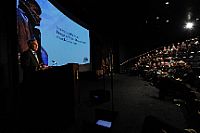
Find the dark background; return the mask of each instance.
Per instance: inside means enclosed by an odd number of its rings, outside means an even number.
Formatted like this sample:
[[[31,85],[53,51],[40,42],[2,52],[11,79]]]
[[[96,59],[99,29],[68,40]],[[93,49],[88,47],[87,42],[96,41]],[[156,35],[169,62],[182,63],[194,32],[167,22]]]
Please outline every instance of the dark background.
[[[109,40],[113,40],[117,45],[117,43],[126,47],[127,52],[131,52],[133,56],[160,46],[173,42],[181,41],[193,36],[199,35],[200,4],[199,0],[168,0],[169,3],[167,6],[165,3],[167,0],[156,0],[152,1],[146,0],[135,1],[123,0],[124,1],[106,0],[97,1],[91,0],[69,0],[65,1],[61,0],[56,0],[63,8],[71,13],[89,26],[91,30],[95,31],[100,36]],[[191,17],[190,20],[195,22],[195,26],[191,33],[187,33],[189,31],[183,28],[187,20],[189,20],[188,15],[189,13]],[[132,47],[135,47],[135,49],[128,50]],[[155,18],[159,16],[159,19]],[[165,21],[169,20],[169,22]]]

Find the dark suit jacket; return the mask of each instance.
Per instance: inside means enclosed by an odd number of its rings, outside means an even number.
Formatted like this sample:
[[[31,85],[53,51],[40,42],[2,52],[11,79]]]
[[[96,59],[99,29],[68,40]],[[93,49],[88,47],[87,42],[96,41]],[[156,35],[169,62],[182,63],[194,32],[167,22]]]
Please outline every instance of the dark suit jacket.
[[[39,66],[39,64],[36,58],[33,54],[31,50],[30,49],[22,53],[21,58],[21,65],[23,70],[24,76],[24,80],[26,77],[26,79],[30,77],[31,75],[33,78],[33,74],[38,70]]]

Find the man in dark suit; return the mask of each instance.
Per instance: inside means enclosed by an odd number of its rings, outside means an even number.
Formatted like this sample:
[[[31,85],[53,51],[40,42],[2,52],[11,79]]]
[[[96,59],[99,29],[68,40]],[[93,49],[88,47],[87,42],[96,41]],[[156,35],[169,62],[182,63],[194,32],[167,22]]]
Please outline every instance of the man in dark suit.
[[[32,39],[27,42],[29,47],[29,49],[23,52],[21,56],[21,64],[23,71],[23,79],[27,81],[31,81],[31,79],[33,79],[37,71],[42,70],[48,67],[43,65],[42,64],[42,63],[38,57],[38,43],[36,39]]]
[[[37,40],[33,39],[34,40],[30,40],[26,43],[28,43],[29,49],[23,52],[21,56],[21,65],[24,71],[26,70],[31,71],[33,72],[38,70],[40,65],[40,64],[37,54],[38,48],[38,44]]]

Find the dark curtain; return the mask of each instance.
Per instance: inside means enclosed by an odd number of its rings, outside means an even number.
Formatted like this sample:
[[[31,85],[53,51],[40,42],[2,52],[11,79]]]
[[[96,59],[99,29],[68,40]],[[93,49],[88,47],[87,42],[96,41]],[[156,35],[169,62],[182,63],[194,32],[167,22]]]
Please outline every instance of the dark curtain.
[[[15,1],[6,1],[0,5],[0,17],[1,15],[0,27],[0,76],[0,121],[6,125],[0,126],[5,128],[11,124],[14,117],[16,104],[15,103],[16,99],[17,89],[19,85],[17,55],[16,47],[17,49],[16,32],[16,5]],[[0,128],[0,132],[4,129]]]

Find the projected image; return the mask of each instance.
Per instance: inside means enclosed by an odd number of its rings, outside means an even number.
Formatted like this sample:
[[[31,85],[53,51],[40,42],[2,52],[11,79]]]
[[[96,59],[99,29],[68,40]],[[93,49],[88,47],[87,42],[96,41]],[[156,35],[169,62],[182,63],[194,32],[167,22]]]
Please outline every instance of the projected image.
[[[40,60],[45,64],[49,66],[61,66],[70,63],[76,63],[85,65],[90,63],[90,43],[89,30],[80,25],[71,19],[58,8],[51,3],[53,1],[43,0],[17,0],[17,30],[19,46],[18,49],[19,53],[22,53],[28,49],[27,41],[36,38],[40,44],[40,48],[39,52]]]
[[[40,16],[42,12],[40,7],[37,2],[36,2],[33,0],[16,0],[17,5],[16,9],[17,25],[18,44],[18,49],[19,55],[25,51],[29,50],[28,49],[27,41],[31,39],[37,38],[39,34],[36,35],[37,28],[36,30],[35,26],[40,26],[40,20],[41,20]]]
[[[54,66],[54,65],[58,66],[63,65],[68,63],[72,63],[85,64],[90,63],[90,45],[89,30],[88,30],[80,25],[73,21],[65,15],[52,4],[49,1],[45,0],[36,0],[37,2],[40,6],[42,10],[40,26],[38,26],[38,30],[39,28],[41,32],[41,45],[44,51],[42,57],[43,59],[46,64],[48,59],[48,65],[50,66]]]

